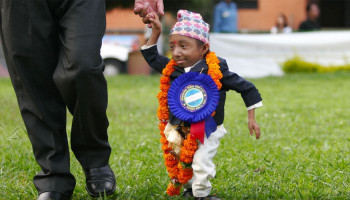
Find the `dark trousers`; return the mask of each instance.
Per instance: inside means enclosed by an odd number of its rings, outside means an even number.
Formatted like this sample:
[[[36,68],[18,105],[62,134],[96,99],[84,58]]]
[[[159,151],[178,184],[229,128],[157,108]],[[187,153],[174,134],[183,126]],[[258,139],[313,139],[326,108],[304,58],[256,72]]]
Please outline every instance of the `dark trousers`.
[[[56,191],[71,195],[75,186],[75,180],[70,171],[70,163],[66,129],[66,106],[73,117],[73,122],[71,130],[71,148],[83,168],[95,168],[107,165],[111,151],[108,141],[107,131],[108,121],[106,114],[107,104],[107,85],[103,73],[104,65],[100,55],[101,41],[105,31],[105,0],[0,0],[1,10],[1,38],[8,68],[12,83],[15,90],[20,110],[32,145],[35,158],[42,170],[34,178],[34,184],[40,193],[47,191]]]

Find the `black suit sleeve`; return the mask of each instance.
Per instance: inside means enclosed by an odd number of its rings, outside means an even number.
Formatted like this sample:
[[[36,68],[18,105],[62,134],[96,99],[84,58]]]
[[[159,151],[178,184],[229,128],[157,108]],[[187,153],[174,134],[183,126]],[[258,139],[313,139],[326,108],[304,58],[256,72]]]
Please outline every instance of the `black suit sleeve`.
[[[302,22],[300,25],[298,30],[301,31],[310,29],[307,27],[307,26],[306,22]]]
[[[260,94],[254,85],[250,82],[241,77],[235,73],[229,71],[226,61],[224,59],[220,59],[220,68],[223,75],[223,77],[221,81],[223,85],[222,89],[230,90],[234,90],[239,93],[240,93],[243,99],[246,106],[247,107],[251,106],[261,101],[262,101],[261,95]]]
[[[153,46],[147,49],[141,50],[141,52],[146,61],[150,66],[151,67],[160,73],[162,73],[162,71],[170,60],[170,59],[166,57],[159,54],[156,45]]]

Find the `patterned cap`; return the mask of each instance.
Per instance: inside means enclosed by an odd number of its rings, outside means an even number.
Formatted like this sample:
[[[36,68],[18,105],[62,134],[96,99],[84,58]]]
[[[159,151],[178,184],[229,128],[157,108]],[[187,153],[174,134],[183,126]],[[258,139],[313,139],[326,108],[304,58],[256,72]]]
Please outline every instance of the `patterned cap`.
[[[205,43],[209,43],[209,32],[210,26],[203,20],[201,15],[197,13],[185,10],[179,10],[177,14],[177,21],[170,32],[170,35],[176,34],[186,36],[192,38],[197,39]]]

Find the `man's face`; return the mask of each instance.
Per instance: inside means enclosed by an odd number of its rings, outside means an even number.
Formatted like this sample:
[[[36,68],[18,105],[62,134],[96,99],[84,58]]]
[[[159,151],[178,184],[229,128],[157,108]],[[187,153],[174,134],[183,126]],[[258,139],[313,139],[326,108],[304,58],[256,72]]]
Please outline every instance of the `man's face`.
[[[203,55],[205,54],[206,50],[202,47],[200,47],[195,39],[188,37],[174,34],[169,37],[170,48],[172,57],[178,66],[183,68],[192,66],[200,60],[203,59]]]
[[[319,16],[320,12],[319,8],[316,4],[312,4],[309,12],[309,18],[312,20],[316,20]]]

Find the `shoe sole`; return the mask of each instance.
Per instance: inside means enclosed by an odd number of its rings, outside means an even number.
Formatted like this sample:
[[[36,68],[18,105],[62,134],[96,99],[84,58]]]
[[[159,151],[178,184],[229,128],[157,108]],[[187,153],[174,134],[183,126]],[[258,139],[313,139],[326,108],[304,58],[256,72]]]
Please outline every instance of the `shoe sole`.
[[[113,195],[116,189],[116,186],[113,187],[115,188],[111,191],[97,194],[91,193],[87,188],[88,187],[84,187],[87,189],[86,190],[91,197],[97,198],[102,197],[109,196]],[[102,194],[104,195],[101,195]]]

